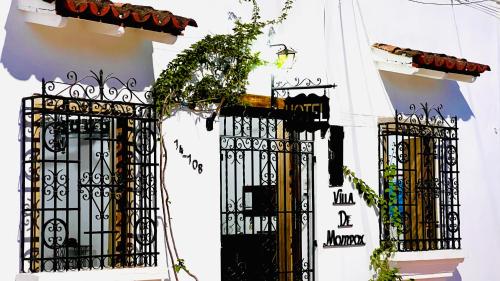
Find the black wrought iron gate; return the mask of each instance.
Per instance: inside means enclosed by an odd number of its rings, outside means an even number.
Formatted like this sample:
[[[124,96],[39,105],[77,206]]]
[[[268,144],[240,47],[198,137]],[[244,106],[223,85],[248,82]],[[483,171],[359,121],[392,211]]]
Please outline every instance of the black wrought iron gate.
[[[21,271],[26,272],[60,271],[112,267],[152,266],[157,264],[156,225],[157,210],[156,199],[156,121],[155,110],[147,95],[136,93],[130,88],[136,84],[133,78],[125,82],[111,76],[104,76],[102,71],[79,79],[74,71],[68,74],[69,82],[43,81],[42,94],[24,98],[22,112],[23,177],[21,194],[22,214],[21,234],[23,239],[21,246]]]
[[[222,280],[269,281],[314,280],[314,161],[314,133],[293,131],[287,128],[287,121],[290,117],[290,111],[253,108],[229,108],[222,111],[220,120],[221,194],[221,206]]]

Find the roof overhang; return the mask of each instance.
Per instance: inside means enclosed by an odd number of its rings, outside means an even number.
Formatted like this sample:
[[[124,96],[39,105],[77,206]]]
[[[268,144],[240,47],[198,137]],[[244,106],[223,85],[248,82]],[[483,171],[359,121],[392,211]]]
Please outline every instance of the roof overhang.
[[[70,21],[74,21],[81,25],[83,29],[93,32],[110,36],[121,37],[127,34],[134,34],[135,38],[142,39],[148,41],[153,41],[168,44],[174,44],[184,27],[173,34],[168,32],[163,32],[119,24],[107,23],[102,21],[90,20],[83,18],[59,15],[57,12],[56,2],[55,1],[51,3],[40,0],[18,0],[18,8],[24,16],[25,22],[58,28],[64,28]],[[197,23],[193,21],[194,24],[188,24],[194,26]]]
[[[377,67],[380,70],[408,75],[412,75],[435,79],[442,79],[466,82],[470,83],[474,82],[479,75],[485,71],[490,71],[489,66],[476,63],[469,62],[464,59],[459,59],[449,56],[423,52],[418,50],[406,49],[383,44],[375,44],[371,47],[374,60]]]
[[[385,51],[372,47],[372,51],[374,56],[376,67],[380,70],[397,73],[408,75],[412,75],[429,78],[436,79],[442,79],[459,81],[471,83],[475,81],[476,77],[471,75],[467,75],[461,74],[451,73],[422,68],[414,67],[412,62],[412,58],[401,55],[397,55],[389,53]]]

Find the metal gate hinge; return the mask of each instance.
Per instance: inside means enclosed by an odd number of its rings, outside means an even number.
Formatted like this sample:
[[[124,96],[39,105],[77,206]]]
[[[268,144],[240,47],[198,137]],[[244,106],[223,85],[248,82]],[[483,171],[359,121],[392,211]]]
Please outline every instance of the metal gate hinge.
[[[313,156],[313,163],[316,163],[316,156]]]

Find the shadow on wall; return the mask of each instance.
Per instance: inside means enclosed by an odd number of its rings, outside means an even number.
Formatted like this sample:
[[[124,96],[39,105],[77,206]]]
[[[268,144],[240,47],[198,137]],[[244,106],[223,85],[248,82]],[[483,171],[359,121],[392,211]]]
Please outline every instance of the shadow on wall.
[[[427,102],[430,106],[443,104],[443,108],[442,112],[445,117],[457,116],[457,118],[463,121],[467,121],[474,115],[463,95],[457,82],[449,80],[440,80],[383,71],[379,71],[385,88],[393,106],[397,110],[404,113],[409,112],[409,106],[414,103],[418,108],[420,104]]]
[[[151,42],[144,41],[131,34],[126,34],[122,37],[114,37],[91,32],[84,29],[79,20],[71,19],[64,28],[56,28],[24,22],[24,12],[17,9],[17,1],[12,1],[5,27],[6,34],[1,57],[1,63],[13,77],[19,80],[28,80],[33,76],[40,81],[44,78],[49,81],[59,77],[65,81],[67,72],[72,70],[81,76],[89,74],[89,70],[97,71],[102,69],[105,74],[113,73],[115,77],[126,80],[132,77],[137,79],[136,90],[141,90],[152,85],[154,78],[152,58],[153,47]]]
[[[459,271],[455,269],[455,270],[451,279],[449,280],[452,281],[462,281],[462,278],[459,272],[457,272]]]

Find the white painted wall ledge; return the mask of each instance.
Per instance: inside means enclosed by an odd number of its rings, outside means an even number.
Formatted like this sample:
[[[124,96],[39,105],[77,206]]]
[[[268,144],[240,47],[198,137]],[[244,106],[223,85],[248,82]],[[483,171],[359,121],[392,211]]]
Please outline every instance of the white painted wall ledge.
[[[396,55],[380,49],[371,46],[372,52],[376,67],[380,70],[397,73],[408,75],[412,75],[424,77],[434,79],[442,79],[451,80],[471,83],[475,81],[476,77],[471,75],[467,75],[455,73],[451,73],[422,68],[417,68],[412,65],[412,59],[413,58],[401,55]]]
[[[433,251],[405,252],[397,252],[391,260],[390,262],[392,266],[398,267],[403,280],[408,280],[412,279],[416,280],[435,281],[443,281],[451,278],[458,265],[464,261],[465,255],[462,250],[437,250]]]
[[[69,272],[54,272],[32,273],[22,273],[17,275],[15,281],[90,281],[88,280],[95,281],[169,281],[167,268],[152,267],[147,268],[136,268],[114,269],[107,269],[85,270]]]
[[[55,9],[55,3],[49,3],[39,0],[18,0],[18,9],[21,10],[24,15],[25,22],[60,28],[65,27],[67,23],[67,18],[57,15]]]

